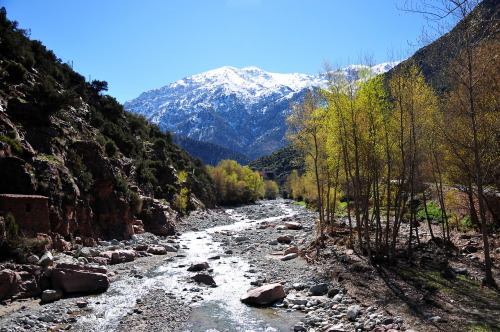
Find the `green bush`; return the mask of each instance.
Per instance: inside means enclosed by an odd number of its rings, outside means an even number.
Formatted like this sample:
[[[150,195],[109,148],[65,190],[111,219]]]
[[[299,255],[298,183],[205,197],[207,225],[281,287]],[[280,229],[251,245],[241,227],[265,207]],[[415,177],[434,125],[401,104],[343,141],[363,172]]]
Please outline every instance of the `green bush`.
[[[8,213],[5,218],[5,226],[7,233],[7,237],[10,241],[11,240],[15,239],[18,235],[19,228],[17,222],[16,224],[15,218],[12,213]]]
[[[1,141],[9,145],[10,146],[12,151],[18,154],[20,154],[23,152],[23,148],[21,144],[21,142],[14,138],[8,137],[4,135],[0,136],[0,141]]]
[[[440,223],[444,222],[442,210],[440,208],[436,203],[432,202],[430,202],[427,206],[427,212],[431,221],[431,222]],[[422,205],[418,207],[417,213],[417,217],[420,221],[424,221],[427,220],[427,216],[425,211],[425,207]]]

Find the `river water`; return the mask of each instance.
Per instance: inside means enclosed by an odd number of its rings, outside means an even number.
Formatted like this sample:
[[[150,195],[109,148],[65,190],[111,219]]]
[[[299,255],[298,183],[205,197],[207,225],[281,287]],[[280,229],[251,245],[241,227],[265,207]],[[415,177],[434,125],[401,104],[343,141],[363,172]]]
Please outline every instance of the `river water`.
[[[210,234],[225,230],[233,233],[252,226],[257,222],[248,215],[251,209],[235,209],[225,210],[234,220],[233,224],[215,227],[200,231],[187,232],[181,235],[179,241],[182,251],[174,260],[149,271],[140,278],[126,277],[112,283],[107,292],[88,299],[92,312],[79,320],[76,330],[95,331],[114,331],[124,315],[135,307],[137,299],[150,292],[164,291],[174,297],[185,300],[187,305],[193,306],[190,318],[182,331],[198,332],[203,331],[235,331],[291,331],[301,317],[301,313],[281,308],[253,308],[242,303],[238,300],[250,288],[251,274],[247,272],[253,267],[244,258],[224,253],[221,243],[215,242]],[[188,280],[194,274],[186,269],[193,263],[210,262],[211,274],[218,287],[200,286]],[[258,222],[273,222],[292,215],[296,212],[282,200],[263,202],[275,211],[282,211],[270,217],[259,219]],[[191,301],[194,296],[200,299],[196,303]],[[207,260],[215,256],[221,256],[216,260]]]

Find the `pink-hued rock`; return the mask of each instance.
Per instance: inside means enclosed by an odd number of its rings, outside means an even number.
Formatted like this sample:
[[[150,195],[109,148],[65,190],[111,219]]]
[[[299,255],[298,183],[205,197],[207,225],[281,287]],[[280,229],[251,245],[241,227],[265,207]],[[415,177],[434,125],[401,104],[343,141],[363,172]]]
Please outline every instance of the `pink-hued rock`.
[[[0,270],[0,300],[9,299],[13,297],[16,294],[18,287],[21,283],[21,278],[19,274],[12,270],[7,269],[5,270]]]
[[[105,291],[109,286],[109,282],[105,268],[100,268],[69,264],[58,264],[57,267],[52,270],[51,276],[52,284],[54,289],[60,289],[67,293],[96,293]]]
[[[286,295],[283,286],[279,283],[274,283],[272,284],[268,284],[255,289],[250,291],[246,294],[240,298],[240,301],[247,304],[265,305],[274,303],[278,300],[284,298]]]
[[[139,244],[134,247],[134,250],[139,251],[147,251],[149,247],[147,244]]]
[[[284,251],[284,255],[287,255],[291,253],[299,253],[299,248],[297,246],[293,246],[291,247],[290,247]]]
[[[167,254],[167,250],[163,247],[159,246],[153,246],[155,247],[151,247],[146,251],[154,255],[163,255]]]
[[[104,257],[109,259],[111,264],[116,264],[126,262],[134,261],[137,256],[137,253],[133,250],[117,250],[115,251],[105,251],[100,253],[100,257]]]
[[[196,272],[208,269],[209,268],[209,264],[207,262],[203,262],[203,263],[192,264],[187,270],[187,271]]]
[[[101,266],[107,266],[109,262],[111,260],[105,257],[87,257],[88,262],[93,263],[95,263]]]

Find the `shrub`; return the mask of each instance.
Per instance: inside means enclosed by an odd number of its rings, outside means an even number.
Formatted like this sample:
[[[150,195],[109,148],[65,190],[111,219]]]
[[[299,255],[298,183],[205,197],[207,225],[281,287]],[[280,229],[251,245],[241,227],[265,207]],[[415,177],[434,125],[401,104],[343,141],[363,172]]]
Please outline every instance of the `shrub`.
[[[12,213],[8,213],[5,218],[5,226],[7,233],[7,237],[10,241],[16,238],[18,234],[19,229],[18,225],[15,220],[15,218]]]

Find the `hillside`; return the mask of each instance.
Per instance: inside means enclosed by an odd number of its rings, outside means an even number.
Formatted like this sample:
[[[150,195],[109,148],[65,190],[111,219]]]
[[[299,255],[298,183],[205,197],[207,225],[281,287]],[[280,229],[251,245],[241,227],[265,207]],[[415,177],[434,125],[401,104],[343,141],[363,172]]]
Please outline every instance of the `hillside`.
[[[499,23],[500,17],[500,2],[493,0],[485,0],[478,5],[467,18],[468,24],[475,24],[472,34],[469,39],[464,33],[464,25],[466,21],[462,20],[447,33],[428,45],[418,50],[409,58],[385,74],[389,77],[394,74],[408,62],[413,62],[421,69],[428,82],[437,92],[447,94],[453,87],[453,83],[450,79],[458,69],[456,61],[460,54],[465,48],[468,43],[473,47],[485,40],[498,42],[500,35]]]
[[[143,117],[125,112],[123,108],[113,97],[106,95],[107,82],[97,80],[89,82],[38,41],[28,39],[27,33],[6,17],[6,12],[3,7],[0,12],[0,141],[0,194],[38,195],[48,197],[49,228],[35,225],[20,225],[20,235],[34,235],[38,233],[58,233],[68,240],[76,237],[92,239],[103,238],[127,238],[134,233],[149,231],[159,234],[173,233],[176,216],[203,204],[213,206],[212,185],[203,165],[173,143],[171,135],[148,123]],[[5,217],[10,208],[4,206],[0,213]]]
[[[239,152],[253,159],[270,153],[286,145],[284,138],[286,130],[285,118],[289,115],[291,103],[303,100],[305,93],[310,89],[325,85],[327,81],[326,75],[285,74],[270,73],[258,68],[250,67],[241,69],[232,67],[223,67],[188,77],[158,89],[145,92],[136,98],[125,103],[125,109],[131,112],[143,115],[150,121],[159,125],[161,129],[170,131],[175,135],[188,137],[200,141],[214,143]],[[357,73],[366,66],[352,65],[341,70],[341,74],[352,78],[357,77]],[[375,73],[384,73],[397,63],[385,63],[371,67]]]
[[[237,161],[240,165],[246,165],[251,161],[248,157],[238,152],[213,143],[205,142],[192,139],[188,137],[180,136],[174,136],[174,143],[178,145],[194,157],[200,158],[206,165],[216,166],[220,161],[228,159]]]
[[[304,161],[302,159],[299,152],[291,145],[288,145],[266,156],[261,157],[250,162],[248,166],[254,170],[266,173],[264,177],[277,182],[281,187],[285,184],[287,175],[291,173],[291,171],[295,169],[301,171],[305,169]]]

